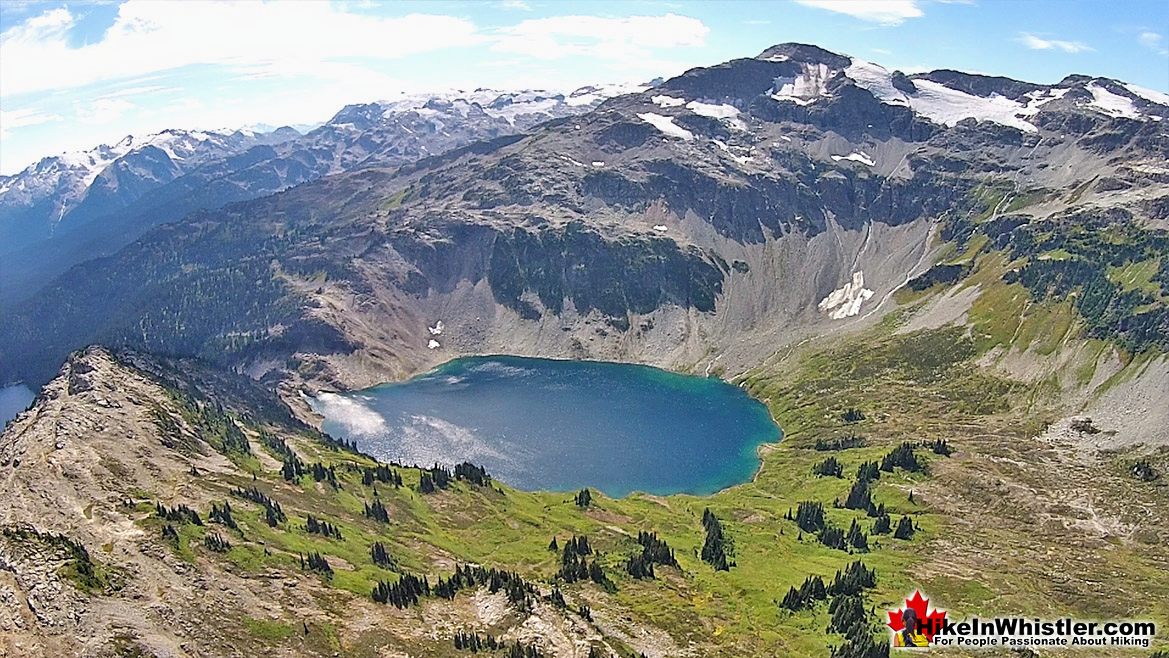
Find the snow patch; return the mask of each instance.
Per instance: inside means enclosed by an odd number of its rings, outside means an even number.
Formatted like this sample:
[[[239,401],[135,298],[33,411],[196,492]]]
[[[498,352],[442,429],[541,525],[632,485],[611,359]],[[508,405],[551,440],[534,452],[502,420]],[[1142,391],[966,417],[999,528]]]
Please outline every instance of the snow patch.
[[[1026,132],[1038,132],[1037,127],[1017,116],[1025,110],[1023,105],[1011,99],[995,94],[985,98],[959,91],[929,80],[914,80],[918,93],[911,98],[911,105],[914,111],[930,119],[948,126],[953,126],[964,119],[971,118],[981,121],[989,121],[1016,128]]]
[[[795,76],[783,76],[776,78],[776,84],[771,95],[774,100],[794,102],[801,105],[808,105],[818,98],[828,95],[826,83],[836,72],[825,64],[821,63],[814,64],[804,63],[800,74]]]
[[[1114,93],[1094,83],[1090,83],[1085,87],[1093,95],[1093,100],[1088,105],[1110,116],[1134,119],[1141,118],[1141,114],[1136,108],[1131,99]]]
[[[864,287],[864,279],[863,270],[853,273],[851,280],[838,289],[834,290],[819,303],[818,307],[821,311],[828,312],[830,319],[842,319],[858,315],[862,304],[874,295],[874,291]]]
[[[981,121],[989,121],[1016,128],[1026,132],[1037,132],[1037,128],[1020,117],[1034,113],[1031,109],[1011,99],[995,94],[985,98],[950,88],[938,83],[924,79],[912,80],[917,93],[907,94],[893,86],[891,73],[881,66],[853,58],[851,65],[845,69],[845,74],[859,86],[867,90],[884,103],[892,105],[909,106],[914,112],[935,122],[951,127],[964,119],[971,118]]]
[[[893,86],[892,81],[892,74],[885,68],[873,63],[853,58],[850,65],[845,70],[845,75],[851,79],[860,87],[868,91],[885,104],[907,106],[911,104],[909,99],[905,93]]]
[[[675,124],[671,117],[666,116],[654,113],[640,113],[636,116],[652,125],[667,135],[680,138],[688,141],[694,139],[693,133]]]
[[[844,160],[858,162],[871,167],[875,165],[875,161],[870,157],[862,152],[854,152],[846,156],[834,155],[830,157],[837,162]]]
[[[430,339],[428,342],[428,349],[432,350],[437,349],[441,347],[440,343],[434,339]]]
[[[444,323],[439,319],[434,327],[428,327],[428,330],[431,335],[442,335],[444,328]]]
[[[665,225],[658,224],[653,226],[653,229],[658,232],[663,233],[668,231],[668,227]]]
[[[1122,83],[1123,86],[1135,95],[1153,103],[1165,106],[1169,106],[1169,95],[1161,92],[1139,86],[1126,83]]]
[[[747,130],[746,124],[738,118],[739,110],[733,106],[728,104],[712,104],[696,101],[692,101],[685,106],[697,115],[723,120],[733,127],[740,130]]]
[[[653,103],[663,108],[678,107],[686,104],[685,99],[678,98],[665,95],[656,95],[650,99]]]

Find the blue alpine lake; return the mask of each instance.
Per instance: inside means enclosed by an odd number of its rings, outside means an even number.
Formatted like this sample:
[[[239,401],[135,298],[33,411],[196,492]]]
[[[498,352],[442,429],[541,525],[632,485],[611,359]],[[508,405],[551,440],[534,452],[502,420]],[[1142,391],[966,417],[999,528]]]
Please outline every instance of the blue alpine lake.
[[[471,462],[484,466],[495,477],[520,489],[567,491],[590,487],[618,497],[637,491],[659,494],[683,493],[707,494],[750,479],[759,466],[758,445],[778,441],[782,435],[763,404],[719,379],[682,375],[651,367],[616,363],[491,356],[456,359],[412,379],[344,394],[324,393],[308,399],[313,409],[324,417],[323,429],[332,435],[356,440],[362,450],[384,461],[423,465]]]

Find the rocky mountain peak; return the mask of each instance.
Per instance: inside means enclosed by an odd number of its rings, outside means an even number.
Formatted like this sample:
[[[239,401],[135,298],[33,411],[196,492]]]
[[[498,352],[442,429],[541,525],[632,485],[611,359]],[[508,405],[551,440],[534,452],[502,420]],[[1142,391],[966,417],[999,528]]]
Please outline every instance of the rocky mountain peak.
[[[768,48],[755,57],[756,59],[773,62],[793,62],[803,64],[817,65],[822,64],[834,69],[843,69],[850,65],[851,59],[847,56],[830,51],[815,45],[790,42],[775,45]]]

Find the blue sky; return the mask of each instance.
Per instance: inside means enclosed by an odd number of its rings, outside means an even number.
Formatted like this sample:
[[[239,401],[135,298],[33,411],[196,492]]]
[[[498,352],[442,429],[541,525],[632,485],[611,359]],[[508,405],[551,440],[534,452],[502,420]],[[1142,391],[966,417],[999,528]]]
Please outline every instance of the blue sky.
[[[806,0],[691,2],[543,2],[536,0],[465,2],[153,2],[145,1],[69,3],[0,1],[0,173],[12,174],[41,157],[168,128],[220,128],[259,124],[302,124],[324,121],[344,104],[390,98],[397,93],[474,87],[570,89],[589,83],[638,82],[737,57],[752,56],[772,44],[788,41],[812,43],[908,72],[948,68],[1054,83],[1071,72],[1111,77],[1169,92],[1169,2],[1158,0]]]

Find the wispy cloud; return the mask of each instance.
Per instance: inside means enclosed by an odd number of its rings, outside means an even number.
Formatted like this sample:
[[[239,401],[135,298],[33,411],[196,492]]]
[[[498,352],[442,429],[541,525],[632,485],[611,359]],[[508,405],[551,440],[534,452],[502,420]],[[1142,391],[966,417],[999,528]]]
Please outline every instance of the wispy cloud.
[[[8,135],[10,131],[23,127],[31,126],[62,120],[61,116],[55,114],[42,112],[34,109],[20,109],[22,110],[6,111],[0,110],[0,138]]]
[[[1149,30],[1141,32],[1138,36],[1138,42],[1143,46],[1161,55],[1169,55],[1169,48],[1166,44],[1165,38],[1162,34]]]
[[[917,0],[795,0],[798,4],[848,15],[861,20],[888,26],[898,25],[909,19],[923,17],[924,13]]]
[[[88,104],[77,104],[75,113],[78,120],[87,124],[106,124],[119,118],[128,112],[135,109],[136,105],[122,98],[112,97],[98,99]]]
[[[651,57],[654,49],[704,45],[709,28],[698,19],[672,14],[660,16],[602,17],[592,16],[563,16],[525,20],[513,26],[501,29],[493,37],[492,50],[528,56],[539,59],[555,59],[575,55],[582,55],[605,59],[626,61],[633,63]]]
[[[524,0],[503,0],[499,3],[501,8],[509,10],[522,11],[532,11],[532,7]]]
[[[1041,37],[1032,33],[1024,32],[1018,36],[1016,40],[1028,48],[1034,50],[1058,50],[1063,52],[1072,54],[1091,51],[1094,49],[1083,42],[1057,39],[1052,39]]]
[[[0,93],[6,97],[37,91],[66,89],[197,65],[225,65],[237,67],[276,67],[286,72],[327,63],[357,59],[387,60],[414,54],[475,44],[480,37],[471,21],[453,16],[414,14],[398,17],[379,17],[348,12],[343,5],[312,2],[263,3],[154,2],[130,0],[119,6],[113,25],[97,41],[73,48],[70,44],[70,35],[78,20],[67,8],[52,9],[0,33],[0,79],[5,80]]]

